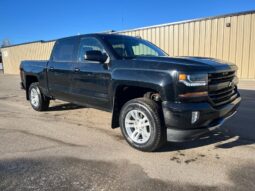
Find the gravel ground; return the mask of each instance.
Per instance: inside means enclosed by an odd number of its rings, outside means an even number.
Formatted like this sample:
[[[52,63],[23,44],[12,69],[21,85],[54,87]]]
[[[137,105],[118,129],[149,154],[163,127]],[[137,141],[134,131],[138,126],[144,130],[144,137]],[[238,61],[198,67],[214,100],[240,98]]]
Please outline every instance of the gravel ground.
[[[222,128],[195,141],[182,143],[170,143],[157,152],[151,153],[140,152],[133,149],[124,141],[119,129],[110,129],[111,114],[90,108],[85,108],[59,101],[52,101],[50,110],[46,112],[34,112],[29,103],[25,99],[25,92],[19,89],[19,76],[13,75],[0,75],[0,190],[113,190],[238,190],[242,191],[249,190],[255,190],[255,116],[255,82],[241,82],[241,92],[243,99],[242,104],[237,115],[225,124]]]

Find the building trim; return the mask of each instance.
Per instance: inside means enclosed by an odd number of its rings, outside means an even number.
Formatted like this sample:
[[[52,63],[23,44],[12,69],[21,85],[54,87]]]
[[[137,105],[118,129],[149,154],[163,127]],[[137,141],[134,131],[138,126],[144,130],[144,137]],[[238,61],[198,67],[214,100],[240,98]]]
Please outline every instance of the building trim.
[[[1,49],[9,48],[12,47],[25,45],[29,44],[38,43],[44,43],[53,42],[57,40],[51,40],[47,41],[41,40],[37,40],[39,41],[34,41],[22,43],[10,45],[9,46],[1,47]]]
[[[221,15],[216,16],[212,16],[200,18],[193,19],[180,21],[168,23],[156,25],[154,25],[143,27],[131,29],[124,30],[114,32],[116,33],[121,33],[135,31],[147,29],[161,27],[173,25],[188,23],[193,22],[205,20],[208,20],[220,18],[230,17],[242,15],[251,14],[255,13],[255,10],[249,10],[251,11],[246,11],[234,13]]]

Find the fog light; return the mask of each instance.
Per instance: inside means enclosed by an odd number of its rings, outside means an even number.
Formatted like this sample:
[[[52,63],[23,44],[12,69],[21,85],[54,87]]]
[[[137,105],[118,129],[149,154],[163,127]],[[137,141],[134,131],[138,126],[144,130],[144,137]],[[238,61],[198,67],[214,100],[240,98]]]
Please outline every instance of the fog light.
[[[200,115],[199,111],[194,111],[192,112],[191,123],[193,124],[199,119],[199,115]]]

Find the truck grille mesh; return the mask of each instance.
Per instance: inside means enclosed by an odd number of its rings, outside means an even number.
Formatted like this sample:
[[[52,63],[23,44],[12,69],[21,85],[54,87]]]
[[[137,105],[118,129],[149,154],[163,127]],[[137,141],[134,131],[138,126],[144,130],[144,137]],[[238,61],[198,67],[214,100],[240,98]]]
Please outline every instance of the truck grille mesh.
[[[235,77],[236,73],[235,71],[227,71],[229,72],[211,73],[208,76],[209,99],[213,106],[216,107],[220,107],[229,103],[235,100],[238,96],[237,88],[233,81]]]

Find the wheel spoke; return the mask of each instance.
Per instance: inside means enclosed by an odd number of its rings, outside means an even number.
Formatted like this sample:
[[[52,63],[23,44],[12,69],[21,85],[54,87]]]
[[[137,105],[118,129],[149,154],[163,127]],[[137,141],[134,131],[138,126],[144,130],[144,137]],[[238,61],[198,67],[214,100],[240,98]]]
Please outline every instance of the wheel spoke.
[[[151,129],[151,125],[148,118],[145,114],[145,113],[140,110],[135,109],[128,112],[125,118],[125,128],[128,135],[132,140],[133,141],[137,143],[142,144],[148,141],[150,137],[151,134],[150,129]]]
[[[139,137],[140,134],[138,130],[137,130],[133,131],[133,132],[131,136],[132,139],[137,141]]]
[[[131,111],[131,115],[135,121],[136,120],[139,118],[137,116],[138,114],[136,110],[132,110],[134,111]]]
[[[150,135],[149,131],[148,133],[145,127],[142,131],[142,133],[141,133],[143,138],[147,139]]]
[[[142,122],[147,122],[148,121],[147,117],[144,116],[143,120],[142,118]]]
[[[136,129],[135,125],[133,124],[125,124],[126,128],[132,128]]]
[[[134,124],[135,122],[135,120],[126,119],[125,122],[125,123],[130,124]]]
[[[136,137],[134,137],[136,141],[138,141],[141,133],[139,132],[134,136]]]
[[[125,122],[126,129],[127,128],[135,128],[135,120],[126,119]]]
[[[144,128],[145,127],[146,127],[150,125],[150,123],[148,121],[142,124]]]

